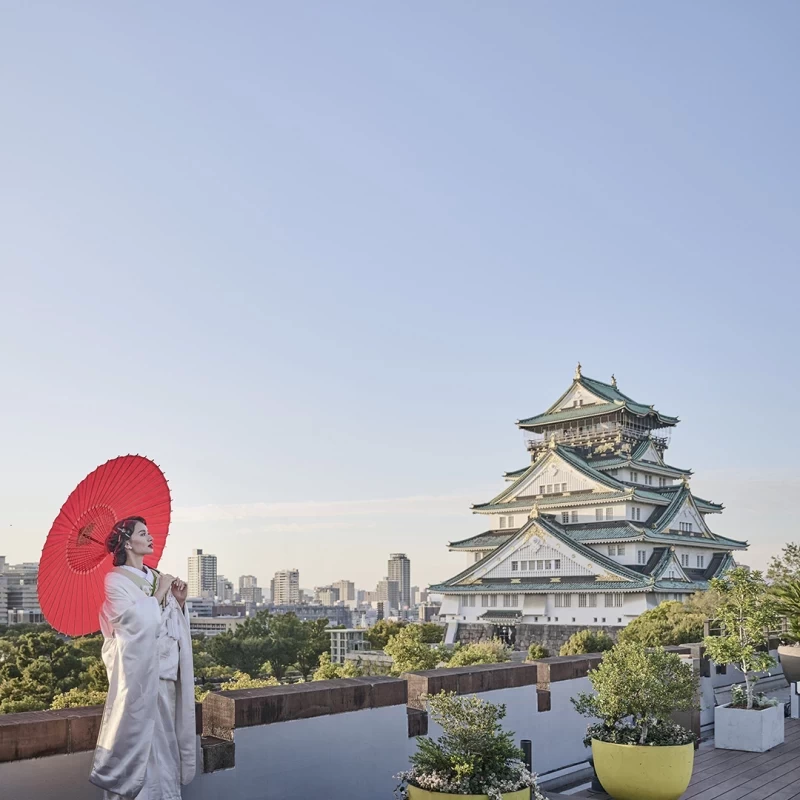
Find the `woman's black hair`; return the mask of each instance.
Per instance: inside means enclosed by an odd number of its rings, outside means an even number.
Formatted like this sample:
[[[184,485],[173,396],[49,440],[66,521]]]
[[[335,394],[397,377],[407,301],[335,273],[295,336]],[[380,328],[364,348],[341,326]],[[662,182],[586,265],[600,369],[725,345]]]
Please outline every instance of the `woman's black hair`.
[[[122,519],[116,522],[106,540],[106,547],[108,551],[113,554],[113,562],[114,566],[122,566],[126,563],[125,544],[130,538],[134,531],[136,523],[146,524],[146,520],[142,517],[138,516],[133,516]]]

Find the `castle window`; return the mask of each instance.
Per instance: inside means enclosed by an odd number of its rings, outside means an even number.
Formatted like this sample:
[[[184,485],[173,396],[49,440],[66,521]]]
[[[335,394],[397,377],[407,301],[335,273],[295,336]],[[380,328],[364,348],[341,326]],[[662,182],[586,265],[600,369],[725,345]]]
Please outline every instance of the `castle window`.
[[[614,545],[608,545],[608,555],[612,556],[616,555],[616,546]]]
[[[510,595],[503,595],[503,606],[507,608],[512,607],[517,607],[517,596],[512,594]]]
[[[506,526],[506,517],[501,516],[499,519],[499,529],[504,529]]]
[[[522,561],[520,565],[520,567],[521,571],[527,571],[528,569],[528,561]]]
[[[606,593],[608,594],[605,594],[605,607],[612,607],[614,602],[614,595],[610,593]]]
[[[547,570],[551,570],[552,568],[552,561],[550,560],[545,560],[545,569]]]
[[[696,558],[697,562],[697,567],[700,568],[704,568],[704,556],[699,554]]]
[[[507,519],[507,527],[509,528],[513,528],[514,518],[513,516],[509,516]]]
[[[517,561],[512,561],[511,564],[511,571],[513,572],[518,571],[519,566],[519,562]]]
[[[489,608],[489,595],[481,595],[481,606],[485,608]]]
[[[613,508],[608,506],[605,510],[605,516],[606,520],[610,520],[613,519]]]
[[[544,561],[542,560],[537,560],[536,563],[536,570],[540,571],[544,569]]]
[[[688,567],[689,565],[690,556],[687,554],[682,554],[681,557],[681,565],[684,567]]]
[[[644,477],[645,484],[648,485],[652,485],[653,481],[652,475],[646,474]]]
[[[567,608],[571,607],[571,594],[555,594],[555,608]]]
[[[573,523],[577,523],[578,521],[578,511],[574,509],[571,513],[571,518]]]
[[[569,523],[569,512],[564,511],[566,512],[562,512],[562,523],[564,524]]]
[[[637,564],[643,565],[647,563],[646,551],[640,549],[637,553]]]
[[[679,528],[681,532],[691,533],[693,530],[693,524],[690,522],[679,522]]]
[[[622,607],[624,599],[622,594],[620,593],[619,593],[614,596],[614,603],[615,607]]]
[[[586,607],[587,605],[587,594],[583,593],[584,594],[578,594],[578,603],[579,607]]]
[[[603,519],[603,509],[598,507],[595,511],[596,515],[596,521],[602,521]]]
[[[625,546],[626,545],[622,544],[617,546],[617,555],[624,555],[625,553]]]
[[[552,493],[553,489],[552,484],[546,486],[546,493]]]
[[[664,477],[659,477],[659,486],[662,487],[666,486],[666,478]]]
[[[597,603],[597,595],[593,594],[588,594],[589,607],[596,607]]]
[[[562,493],[567,491],[567,485],[566,483],[562,483],[561,486],[561,491]]]
[[[632,472],[629,472],[629,476],[630,482],[634,483],[638,482],[638,472],[634,471],[630,471]]]
[[[555,559],[553,563],[554,563],[554,569],[558,571],[561,567],[561,563],[560,559]]]
[[[544,494],[545,492],[545,485],[540,485],[539,488],[539,494]]]

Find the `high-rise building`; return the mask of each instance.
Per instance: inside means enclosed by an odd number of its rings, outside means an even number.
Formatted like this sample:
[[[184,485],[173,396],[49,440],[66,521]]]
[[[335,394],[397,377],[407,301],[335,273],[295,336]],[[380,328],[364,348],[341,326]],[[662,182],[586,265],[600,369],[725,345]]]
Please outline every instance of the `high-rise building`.
[[[411,606],[416,606],[419,602],[419,597],[420,591],[418,586],[412,586],[410,591],[411,601]]]
[[[355,602],[356,598],[355,584],[351,581],[345,580],[340,580],[332,584],[332,587],[339,590],[339,599],[347,604]]]
[[[239,579],[239,596],[241,602],[252,604],[260,604],[263,600],[263,590],[258,586],[256,577],[251,575],[242,575]]]
[[[397,582],[399,587],[399,606],[396,608],[405,608],[411,606],[411,590],[410,561],[405,554],[401,553],[390,554],[388,565],[388,579]]]
[[[188,597],[202,597],[213,598],[217,590],[217,556],[209,554],[204,554],[202,549],[194,549],[188,560]]]
[[[340,593],[339,589],[333,586],[325,586],[321,587],[315,587],[314,602],[328,606],[332,606],[339,602],[340,598]]]
[[[271,595],[272,603],[276,605],[300,604],[299,570],[295,569],[285,569],[275,572],[274,577],[271,582]]]
[[[545,412],[516,421],[524,433],[529,462],[523,468],[505,473],[506,485],[492,500],[471,506],[474,513],[486,516],[488,531],[449,544],[450,550],[464,553],[468,567],[452,578],[429,588],[442,596],[441,621],[484,625],[488,634],[514,641],[517,626],[559,626],[567,635],[595,624],[621,629],[633,619],[664,600],[683,600],[735,566],[734,553],[749,545],[714,533],[711,528],[713,515],[722,512],[724,506],[695,495],[690,484],[691,471],[670,464],[666,455],[678,418],[661,413],[653,405],[639,403],[620,391],[614,376],[608,383],[583,376],[579,363],[571,384]]]
[[[391,579],[387,577],[378,583],[376,589],[377,601],[383,603],[386,615],[389,616],[390,610],[399,611],[401,602],[399,582]]]
[[[216,597],[220,602],[225,603],[233,602],[234,588],[233,583],[223,576],[217,576],[217,582]]]
[[[27,562],[17,565],[6,565],[3,557],[0,566],[0,619],[9,624],[24,623],[35,623],[45,621],[39,605],[37,582],[38,578],[39,564],[35,562]]]

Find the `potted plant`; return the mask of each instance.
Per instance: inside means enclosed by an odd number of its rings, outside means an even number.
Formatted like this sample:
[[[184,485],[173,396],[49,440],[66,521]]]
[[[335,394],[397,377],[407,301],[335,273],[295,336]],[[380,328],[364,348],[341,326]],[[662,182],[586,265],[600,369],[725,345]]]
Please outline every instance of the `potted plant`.
[[[718,635],[705,637],[706,652],[713,661],[720,665],[733,665],[743,673],[745,681],[744,689],[732,691],[731,703],[715,707],[715,747],[722,749],[741,750],[751,752],[766,752],[784,741],[784,711],[781,704],[756,695],[755,688],[759,672],[765,672],[776,662],[766,649],[769,631],[777,627],[779,615],[775,601],[767,592],[767,586],[760,572],[737,567],[720,578],[712,579],[710,586],[720,594],[721,602],[717,611]]]
[[[396,776],[401,782],[395,792],[396,797],[406,800],[445,800],[450,797],[462,800],[544,800],[536,785],[535,776],[524,766],[522,751],[515,746],[512,733],[503,730],[501,723],[506,714],[505,706],[493,704],[473,696],[459,696],[454,693],[442,693],[426,698],[432,720],[442,728],[444,734],[437,740],[427,737],[417,738],[418,751],[411,757],[412,768]]]
[[[788,579],[774,585],[771,591],[776,600],[776,607],[779,614],[788,620],[788,635],[778,649],[778,655],[787,683],[800,683],[800,580],[794,579]]]
[[[589,725],[584,743],[591,747],[596,773],[605,791],[616,800],[678,800],[689,786],[694,762],[694,733],[670,721],[672,712],[690,710],[696,706],[697,684],[690,665],[682,661],[679,655],[667,652],[662,648],[648,649],[635,642],[623,642],[606,652],[598,668],[588,674],[595,693],[582,693],[571,701],[580,714],[601,720]]]

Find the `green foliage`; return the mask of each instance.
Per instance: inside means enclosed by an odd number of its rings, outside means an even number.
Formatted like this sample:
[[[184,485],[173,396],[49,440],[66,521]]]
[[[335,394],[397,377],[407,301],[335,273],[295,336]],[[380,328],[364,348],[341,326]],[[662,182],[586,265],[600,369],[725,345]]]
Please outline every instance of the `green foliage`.
[[[74,688],[67,692],[56,694],[50,706],[52,710],[91,706],[97,706],[105,704],[107,692],[103,691],[95,691],[82,688]]]
[[[779,615],[786,617],[789,624],[789,639],[795,642],[800,641],[800,580],[790,579],[772,586],[770,591],[776,602],[776,609]]]
[[[746,709],[748,700],[746,687],[737,684],[731,685],[731,699],[730,706],[735,708]],[[780,702],[775,698],[768,698],[764,693],[755,693],[753,699],[753,708],[759,710],[777,706]]]
[[[361,677],[362,673],[356,664],[350,661],[346,661],[342,664],[335,664],[331,662],[330,653],[326,652],[320,655],[319,660],[319,664],[311,679],[314,681],[329,680],[341,678],[350,678]]]
[[[393,658],[392,674],[396,676],[406,672],[433,669],[442,659],[440,648],[431,646],[423,641],[423,635],[422,626],[412,624],[404,627],[390,639],[384,649],[387,654]]]
[[[365,632],[365,638],[370,644],[371,649],[378,650],[384,650],[390,639],[408,624],[406,623],[397,621],[383,620],[379,620],[376,624]]]
[[[773,584],[779,584],[791,581],[797,582],[800,581],[800,544],[794,543],[788,543],[783,548],[779,556],[773,556],[768,567],[766,578]]]
[[[712,579],[711,586],[722,598],[716,617],[720,630],[720,635],[705,637],[706,654],[719,665],[733,665],[742,671],[745,677],[748,710],[753,708],[755,686],[757,679],[756,673],[768,670],[776,662],[764,648],[767,640],[767,632],[776,628],[780,617],[774,597],[768,594],[767,587],[761,572],[738,567],[719,578]]]
[[[426,643],[433,644],[437,644],[443,642],[445,630],[445,626],[431,622],[415,624],[415,627],[421,628],[421,640]]]
[[[649,647],[676,645],[692,642],[700,642],[704,634],[704,624],[707,619],[714,617],[720,601],[717,593],[710,591],[697,593],[684,602],[672,601],[665,602],[639,616],[628,624],[620,633],[618,638],[619,642],[636,642]]]
[[[92,665],[92,658],[50,630],[38,630],[20,634],[16,632],[4,640],[0,656],[0,713],[15,713],[21,710],[41,710],[49,708],[54,696],[85,684],[85,673]]]
[[[493,639],[488,641],[474,643],[464,646],[455,648],[447,666],[455,667],[506,662],[510,660],[510,653],[507,647],[498,639]]]
[[[528,647],[527,657],[527,661],[532,661],[549,657],[549,653],[540,643],[533,643]]]
[[[263,678],[253,678],[248,674],[236,671],[230,680],[221,684],[220,691],[230,691],[242,689],[261,688],[280,685],[279,681],[275,677]],[[195,696],[196,702],[201,702],[210,692],[200,687],[195,687]]]
[[[534,779],[521,763],[522,752],[514,744],[514,734],[503,730],[501,722],[506,714],[505,706],[492,704],[472,696],[461,696],[444,692],[426,699],[431,716],[444,732],[438,741],[426,736],[417,739],[418,750],[411,758],[413,769],[399,776],[404,782],[400,785],[410,784],[434,791],[458,794],[487,794],[492,798],[500,798],[502,793],[536,785]],[[534,789],[534,797],[539,798],[538,791]]]
[[[614,646],[614,642],[609,635],[602,631],[592,631],[588,629],[574,633],[560,649],[561,656],[603,652],[609,650]]]
[[[89,657],[101,659],[102,649],[104,642],[104,637],[100,633],[76,638],[71,641],[71,645],[82,653],[84,657]]]
[[[304,680],[308,680],[317,667],[321,656],[330,651],[330,635],[327,630],[328,619],[301,622],[300,641],[295,661],[296,665]]]
[[[572,700],[577,711],[583,715],[601,719],[601,724],[590,726],[587,738],[600,738],[606,741],[633,743],[641,745],[686,743],[670,739],[675,730],[668,718],[673,712],[695,708],[696,680],[689,665],[684,663],[677,654],[666,652],[663,648],[647,649],[636,642],[624,642],[607,651],[597,669],[588,674],[596,694],[582,693]],[[681,736],[691,735],[681,729]]]

